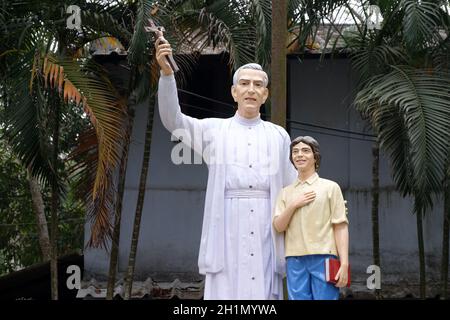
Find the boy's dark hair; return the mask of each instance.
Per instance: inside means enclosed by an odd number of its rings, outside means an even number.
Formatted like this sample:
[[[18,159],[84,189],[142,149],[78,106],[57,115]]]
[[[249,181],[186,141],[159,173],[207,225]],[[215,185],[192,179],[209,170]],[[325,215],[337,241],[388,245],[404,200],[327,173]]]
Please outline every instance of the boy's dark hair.
[[[289,158],[291,162],[294,166],[295,168],[295,165],[292,158],[292,151],[295,145],[296,145],[301,142],[311,147],[315,160],[315,170],[318,171],[320,164],[321,157],[320,152],[320,148],[319,144],[313,137],[309,136],[300,136],[291,141]]]

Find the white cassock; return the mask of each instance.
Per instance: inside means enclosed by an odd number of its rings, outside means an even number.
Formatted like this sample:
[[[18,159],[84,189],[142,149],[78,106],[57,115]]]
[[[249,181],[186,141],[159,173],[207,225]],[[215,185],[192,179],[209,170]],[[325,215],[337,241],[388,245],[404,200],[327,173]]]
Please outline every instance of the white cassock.
[[[182,114],[179,106],[175,80],[173,76],[161,76],[159,83],[158,102],[161,119],[165,127],[177,137],[182,136],[183,142],[203,156],[208,165],[208,180],[199,257],[199,272],[205,275],[205,299],[233,300],[238,299],[283,299],[282,278],[285,272],[284,261],[284,238],[273,229],[272,216],[275,200],[281,188],[291,183],[296,178],[296,172],[289,160],[289,151],[290,137],[284,129],[269,122],[263,121],[258,117],[254,119],[248,119],[241,117],[236,113],[234,117],[226,119],[209,118],[200,120]]]

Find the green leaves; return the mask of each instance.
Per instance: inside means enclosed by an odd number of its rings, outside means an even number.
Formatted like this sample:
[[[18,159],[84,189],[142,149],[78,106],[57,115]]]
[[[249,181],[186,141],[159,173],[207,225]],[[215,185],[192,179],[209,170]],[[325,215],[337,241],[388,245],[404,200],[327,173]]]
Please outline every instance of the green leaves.
[[[90,61],[76,61],[65,59],[61,59],[57,62],[63,67],[66,78],[73,84],[86,100],[84,105],[90,115],[91,121],[96,130],[99,143],[99,159],[97,171],[97,176],[93,191],[93,198],[97,198],[97,191],[101,195],[108,189],[108,185],[106,177],[108,171],[117,166],[120,161],[120,143],[123,133],[121,129],[125,113],[125,107],[119,96],[115,94],[114,89],[106,77],[101,71],[100,67],[95,65]]]
[[[363,90],[359,92],[355,100],[358,109],[370,118],[372,124],[379,137],[381,146],[389,152],[392,162],[395,182],[403,194],[414,194],[418,207],[424,208],[432,205],[431,191],[440,191],[444,177],[444,169],[450,142],[450,79],[444,75],[432,69],[417,69],[407,66],[393,66],[390,72],[374,77]]]
[[[271,12],[272,10],[271,1],[267,0],[258,0],[256,1],[252,1],[252,6],[253,16],[256,23],[256,60],[265,68],[270,65],[271,57],[271,37],[272,21]]]
[[[8,69],[3,88],[3,94],[7,96],[8,100],[5,106],[5,113],[6,135],[16,155],[25,167],[30,166],[34,175],[40,178],[41,182],[48,183],[51,181],[52,173],[49,163],[48,157],[49,152],[48,129],[48,111],[42,107],[46,98],[38,82],[34,89],[34,94],[29,92],[29,82],[31,66],[31,62],[34,57],[33,51],[26,54],[20,55],[14,64],[11,64]]]
[[[405,54],[400,47],[394,47],[388,44],[383,44],[376,46],[362,42],[359,47],[353,48],[351,53],[352,65],[357,72],[360,79],[360,87],[364,86],[365,82],[369,80],[372,76],[383,73],[389,70],[389,65],[401,62],[405,63],[406,59]]]
[[[149,40],[152,35],[145,31],[144,26],[148,25],[147,19],[152,17],[151,12],[155,1],[143,0],[138,1],[136,16],[136,22],[134,26],[134,31],[131,39],[128,58],[130,65],[144,65],[148,63],[148,61],[144,59],[147,57],[149,50],[149,46],[152,45]]]
[[[401,4],[402,4],[404,12],[404,17],[402,20],[404,38],[408,47],[418,49],[439,43],[438,25],[440,21],[440,9],[437,1],[432,1],[402,0]]]
[[[88,113],[94,128],[96,140],[88,140],[95,143],[86,150],[88,155],[93,149],[96,153],[92,159],[84,173],[86,175],[83,182],[87,183],[84,188],[86,195],[91,195],[86,198],[88,218],[93,222],[90,243],[94,246],[104,246],[107,240],[111,235],[111,213],[114,207],[113,186],[113,172],[120,162],[123,132],[123,125],[125,117],[125,104],[114,91],[112,86],[99,67],[90,61],[73,61],[64,59],[58,62],[63,66],[66,77],[73,84],[86,100],[83,104]],[[95,171],[95,176],[91,175],[94,167]],[[82,139],[79,143],[84,143]]]
[[[256,60],[256,51],[255,26],[252,24],[252,20],[250,16],[252,12],[248,2],[240,3],[233,1],[220,0],[215,2],[211,5],[205,8],[200,12],[199,21],[206,32],[214,47],[218,45],[225,46],[230,55],[230,63],[235,66],[239,66]]]

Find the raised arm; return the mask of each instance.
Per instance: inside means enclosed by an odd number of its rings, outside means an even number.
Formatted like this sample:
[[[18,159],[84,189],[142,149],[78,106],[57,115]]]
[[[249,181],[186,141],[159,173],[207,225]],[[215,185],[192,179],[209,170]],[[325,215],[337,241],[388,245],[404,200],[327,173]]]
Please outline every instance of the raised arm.
[[[184,115],[181,111],[179,103],[176,83],[174,74],[165,56],[172,55],[172,49],[167,41],[160,37],[155,43],[156,51],[156,59],[161,69],[161,73],[159,81],[158,94],[158,104],[161,120],[165,128],[177,137],[182,137],[183,142],[201,154],[202,154],[203,121],[195,118]]]
[[[335,240],[338,253],[340,260],[341,266],[336,275],[335,280],[338,280],[336,287],[345,287],[347,283],[348,277],[348,270],[349,262],[348,253],[349,241],[348,224],[345,222],[337,224],[333,224]]]

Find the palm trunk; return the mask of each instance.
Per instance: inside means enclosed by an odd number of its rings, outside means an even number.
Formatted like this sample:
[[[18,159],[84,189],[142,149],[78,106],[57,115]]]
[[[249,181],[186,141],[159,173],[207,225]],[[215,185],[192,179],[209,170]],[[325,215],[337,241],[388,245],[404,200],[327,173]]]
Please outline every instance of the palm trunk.
[[[379,239],[379,144],[377,140],[373,145],[372,150],[373,159],[372,174],[372,184],[373,182],[372,191],[372,231],[373,253],[373,264],[381,268],[380,256]],[[377,299],[381,299],[381,294],[380,289],[376,289],[375,294]]]
[[[145,139],[143,160],[140,178],[139,190],[133,230],[131,246],[126,277],[125,292],[125,299],[128,300],[131,296],[132,287],[135,265],[135,261],[137,250],[141,219],[143,207],[146,188],[146,183],[150,157],[150,152],[152,132],[154,109],[154,96],[151,96],[149,100],[149,105],[146,134]]]
[[[271,70],[271,121],[274,123],[286,128],[286,64],[286,46],[287,24],[287,0],[272,0],[272,29]]]
[[[449,229],[450,219],[450,172],[448,172],[450,169],[448,167],[447,172],[446,180],[444,184],[444,197],[443,228],[443,238],[442,251],[441,274],[441,295],[443,299],[448,299],[448,275],[449,253],[449,235],[450,227]]]
[[[423,212],[424,211],[420,210],[416,212],[417,222],[417,230],[418,240],[419,254],[420,276],[420,298],[425,299],[426,297],[426,273],[424,245],[423,234],[423,229],[422,225],[423,219]]]
[[[58,213],[59,201],[58,178],[58,157],[59,127],[60,109],[59,102],[55,97],[51,97],[51,103],[53,104],[54,108],[53,139],[52,162],[53,176],[51,186],[51,240],[51,273],[51,296],[52,300],[58,300],[58,277],[57,262],[58,252],[57,248],[58,226]]]
[[[39,184],[36,178],[32,176],[31,169],[27,168],[30,191],[35,215],[37,224],[39,241],[43,259],[43,261],[49,261],[51,257],[51,249],[49,236],[46,216],[45,215],[45,208]]]
[[[126,125],[126,135],[125,137],[120,168],[119,177],[119,183],[115,213],[114,226],[110,259],[106,300],[113,300],[114,288],[116,278],[118,258],[118,254],[120,237],[120,229],[122,209],[122,203],[124,191],[127,164],[129,148],[130,138],[132,130],[132,126],[134,117],[130,111],[128,118],[128,122]]]

